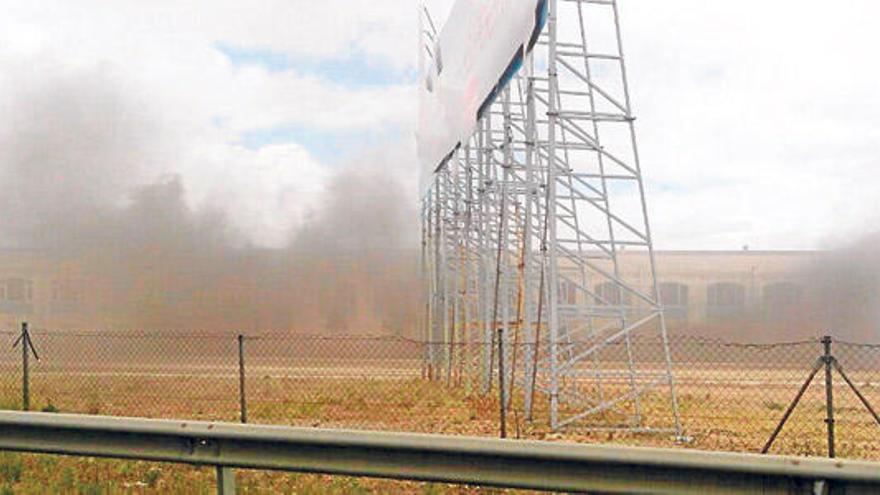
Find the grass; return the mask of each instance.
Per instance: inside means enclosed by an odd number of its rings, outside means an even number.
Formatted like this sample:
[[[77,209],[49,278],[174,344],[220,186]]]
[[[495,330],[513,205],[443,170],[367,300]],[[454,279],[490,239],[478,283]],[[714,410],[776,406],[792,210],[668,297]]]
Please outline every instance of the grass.
[[[272,376],[260,373],[246,381],[251,422],[335,428],[357,428],[482,436],[497,436],[498,401],[495,395],[484,396],[466,391],[477,387],[455,386],[415,378],[373,379],[355,374],[323,379],[320,372],[308,377]],[[568,441],[755,452],[763,445],[799,385],[800,372],[763,371],[759,380],[741,380],[745,373],[691,370],[679,375],[679,399],[689,444],[676,443],[671,434],[587,431],[572,429],[556,434],[547,427],[547,402],[538,400],[535,422],[524,422],[521,393],[515,396],[508,430],[523,438],[556,441]],[[179,376],[115,374],[33,374],[31,405],[36,410],[160,418],[238,421],[237,377],[214,374]],[[0,493],[214,493],[214,468],[113,460],[0,453]],[[241,470],[236,473],[240,493],[358,494],[362,493],[487,493],[493,491],[431,484]],[[773,453],[820,456],[825,452],[823,390],[818,382],[805,396],[774,448]],[[836,394],[838,453],[843,457],[880,460],[876,426],[842,386]],[[639,406],[645,424],[669,426],[669,402],[663,393],[646,396]],[[17,410],[21,401],[15,373],[7,373],[0,381],[0,407]],[[606,414],[604,421],[625,422],[633,408],[621,414]],[[877,387],[866,386],[865,394],[877,398]],[[604,393],[621,392],[609,386]]]
[[[96,494],[211,494],[216,492],[214,467],[191,467],[182,465],[23,454],[3,454],[0,464],[0,493],[31,494],[57,493]],[[283,493],[339,495],[381,493],[431,494],[472,493],[494,493],[498,491],[436,484],[366,479],[347,477],[239,470],[235,473],[238,493]]]

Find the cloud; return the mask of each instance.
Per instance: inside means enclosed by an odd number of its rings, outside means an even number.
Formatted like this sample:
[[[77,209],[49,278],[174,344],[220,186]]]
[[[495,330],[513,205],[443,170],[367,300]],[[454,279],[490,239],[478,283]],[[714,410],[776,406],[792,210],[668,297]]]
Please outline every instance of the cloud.
[[[347,151],[367,145],[400,148],[411,135],[416,103],[414,83],[407,78],[416,65],[417,6],[400,0],[296,2],[273,1],[121,1],[114,2],[45,0],[34,2],[0,1],[0,93],[6,94],[78,73],[101,74],[128,98],[131,114],[148,115],[159,142],[148,165],[123,181],[144,181],[171,173],[179,174],[195,207],[221,191],[231,199],[224,207],[233,222],[261,243],[277,243],[285,223],[298,223],[313,202],[301,198],[319,195],[323,182]],[[876,88],[880,67],[871,63],[880,34],[872,25],[880,7],[868,0],[852,0],[844,7],[810,1],[780,0],[769,4],[755,0],[730,3],[677,0],[662,5],[648,0],[620,1],[629,72],[655,233],[662,248],[816,248],[876,227],[880,186],[872,177],[878,163],[880,100]],[[453,0],[426,1],[440,28]],[[243,62],[221,48],[277,60]],[[293,196],[304,204],[295,206],[277,198]],[[395,74],[387,79],[377,76],[376,71]],[[289,193],[291,185],[309,194]],[[376,84],[353,84],[366,79]],[[395,173],[407,180],[401,167]]]
[[[239,2],[87,2],[74,5],[64,1],[6,3],[0,23],[0,99],[8,116],[22,115],[22,108],[13,108],[17,101],[45,101],[46,94],[34,99],[29,93],[50,85],[61,102],[72,93],[87,107],[124,99],[126,107],[112,118],[144,120],[135,137],[115,136],[114,145],[139,148],[131,151],[142,161],[117,175],[88,159],[89,143],[60,143],[54,154],[81,165],[84,180],[123,201],[130,187],[172,174],[180,176],[191,207],[219,207],[237,228],[259,245],[279,246],[316,204],[329,175],[333,173],[325,159],[309,152],[330,148],[308,137],[338,133],[356,136],[383,130],[381,134],[405,135],[414,109],[413,88],[405,81],[353,88],[312,67],[293,66],[275,72],[259,65],[236,65],[216,47],[220,42],[314,60],[326,57],[343,61],[354,48],[366,58],[399,72],[407,65],[396,49],[411,33],[400,28],[397,2],[324,2],[293,5],[288,2],[249,3],[246,8]],[[302,137],[244,147],[244,138],[277,129],[305,128]],[[18,128],[8,118],[5,132],[10,139],[19,139],[29,130]],[[65,80],[79,86],[88,79],[95,83],[89,95],[80,95],[81,87],[64,88]],[[377,31],[396,33],[384,43],[376,43]],[[360,139],[351,148],[374,144]],[[107,121],[102,128],[126,128]],[[348,157],[354,150],[337,156]]]
[[[813,248],[840,244],[866,230],[878,230],[880,184],[868,179],[880,163],[880,95],[876,88],[880,65],[867,63],[880,37],[870,21],[880,13],[877,3],[860,0],[847,3],[846,8],[821,3],[784,0],[768,3],[751,0],[729,3],[677,0],[662,7],[644,0],[621,2],[629,67],[646,173],[660,246],[718,248],[735,248],[746,243],[755,248]]]
[[[415,273],[415,198],[407,193],[405,157],[413,153],[410,139],[394,153],[381,148],[364,152],[335,170],[317,162],[303,146],[285,142],[252,149],[228,143],[209,131],[184,141],[160,114],[143,110],[131,88],[110,72],[91,67],[60,73],[23,72],[33,79],[0,95],[5,118],[0,124],[0,235],[4,247],[37,249],[46,260],[57,260],[62,268],[48,277],[88,277],[90,294],[102,294],[61,326],[226,330],[248,328],[335,332],[411,332],[418,294]],[[35,323],[48,325],[52,315],[37,314]]]
[[[630,84],[656,242],[660,248],[693,249],[736,249],[746,244],[758,249],[809,249],[834,246],[880,227],[880,184],[870,178],[880,163],[880,94],[877,89],[880,66],[869,63],[880,40],[873,21],[880,12],[876,2],[856,0],[843,7],[812,1],[781,0],[769,3],[752,0],[723,3],[694,0],[676,0],[662,5],[650,0],[619,1]],[[609,7],[587,4],[587,27],[594,52],[616,53]],[[444,23],[451,1],[428,1],[438,25]],[[561,32],[577,34],[576,24],[560,17]]]

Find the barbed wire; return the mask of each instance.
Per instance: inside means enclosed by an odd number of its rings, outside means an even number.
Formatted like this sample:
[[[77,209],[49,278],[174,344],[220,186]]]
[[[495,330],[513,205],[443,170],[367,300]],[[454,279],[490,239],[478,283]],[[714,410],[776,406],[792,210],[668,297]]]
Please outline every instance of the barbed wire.
[[[497,363],[486,361],[488,339],[445,343],[385,332],[324,334],[275,330],[236,332],[117,330],[72,330],[38,326],[29,329],[41,360],[30,360],[30,401],[34,409],[133,416],[238,420],[242,382],[250,419],[257,422],[479,435],[494,434],[498,418],[498,379],[486,390],[486,372],[498,375]],[[706,336],[674,335],[668,338],[685,432],[698,448],[751,451],[759,450],[823,350],[819,338],[778,342],[741,342]],[[577,406],[625,396],[633,389],[656,382],[662,359],[663,338],[634,337],[629,343],[641,364],[629,377],[624,341],[608,342],[597,362],[583,361],[562,380],[563,414],[574,414]],[[522,351],[535,348],[535,342],[510,339],[508,359],[521,358],[504,381],[511,387],[508,410],[523,438],[542,438],[549,433],[548,338],[538,341],[540,360],[531,417],[525,405],[526,369]],[[817,383],[806,392],[800,407],[773,448],[780,453],[822,452],[824,388]],[[839,428],[850,457],[880,458],[875,446],[877,428],[840,379],[834,383]],[[870,403],[880,405],[880,344],[833,340],[835,356]],[[0,407],[21,408],[22,353],[8,345],[0,347]],[[643,425],[659,430],[670,427],[671,410],[662,392],[639,394]],[[634,400],[627,399],[564,434],[583,439],[581,427],[635,424]],[[560,343],[560,349],[591,349],[601,338]],[[21,331],[2,329],[0,336],[11,344]],[[617,437],[642,442],[642,437]]]
[[[236,339],[239,335],[248,340],[292,340],[315,341],[395,341],[421,345],[438,346],[442,345],[453,346],[484,345],[490,344],[495,341],[481,339],[450,342],[438,340],[434,341],[383,332],[349,334],[307,333],[299,331],[214,331],[133,330],[125,329],[121,330],[69,331],[36,326],[30,330],[48,336],[87,338],[178,339]],[[700,345],[758,349],[767,349],[813,345],[821,342],[821,338],[775,342],[741,342],[697,335],[672,335],[667,338],[667,343],[681,345]],[[573,339],[559,342],[560,346],[570,345],[593,344],[603,341],[610,345],[623,344],[625,339],[622,335],[614,339],[606,339],[600,336],[592,338]],[[880,349],[880,343],[856,342],[834,338],[833,340],[836,345],[874,349]],[[630,336],[630,344],[651,344],[660,345],[665,342],[657,336],[645,337],[637,336]],[[0,335],[15,336],[21,334],[19,329],[10,330],[0,329]],[[539,345],[546,346],[552,343],[548,338],[538,340]],[[523,346],[534,346],[534,340],[518,342]]]

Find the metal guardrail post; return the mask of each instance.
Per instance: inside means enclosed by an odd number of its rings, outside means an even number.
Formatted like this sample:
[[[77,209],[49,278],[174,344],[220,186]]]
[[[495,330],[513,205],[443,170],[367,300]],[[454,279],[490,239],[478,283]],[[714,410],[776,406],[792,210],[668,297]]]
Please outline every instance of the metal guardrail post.
[[[244,335],[239,334],[237,338],[238,346],[239,385],[240,418],[241,423],[248,423],[246,393],[246,380],[244,353]]]
[[[233,469],[228,467],[218,465],[216,468],[217,478],[217,491],[218,495],[235,495],[236,492],[235,487],[235,477]]]

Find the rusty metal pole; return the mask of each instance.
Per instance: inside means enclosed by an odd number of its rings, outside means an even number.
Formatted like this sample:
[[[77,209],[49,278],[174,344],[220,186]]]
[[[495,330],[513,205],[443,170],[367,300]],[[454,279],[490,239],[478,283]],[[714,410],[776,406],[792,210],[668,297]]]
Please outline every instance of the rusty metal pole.
[[[793,400],[789,405],[773,432],[761,451],[762,454],[767,454],[778,436],[787,422],[794,410],[797,406],[818,372],[822,367],[824,358],[820,357],[815,362],[808,377],[801,387]]]
[[[837,359],[835,358],[833,363],[834,367],[863,405],[875,420],[878,425],[880,425],[880,416],[867,399],[859,390],[844,371]]]
[[[835,458],[835,433],[834,428],[835,424],[833,402],[833,383],[832,368],[834,360],[831,350],[832,340],[832,336],[825,336],[822,340],[824,351],[823,359],[825,368],[826,411],[827,438],[828,452],[829,458]]]
[[[505,382],[504,349],[504,329],[500,327],[497,331],[498,335],[497,341],[498,351],[498,366],[499,388],[500,432],[500,438],[507,438],[506,417]]]
[[[244,336],[240,334],[238,336],[238,352],[239,374],[239,388],[240,410],[240,419],[241,423],[248,423],[247,414],[247,409],[245,385],[245,380],[246,376],[245,372],[244,349]]]

